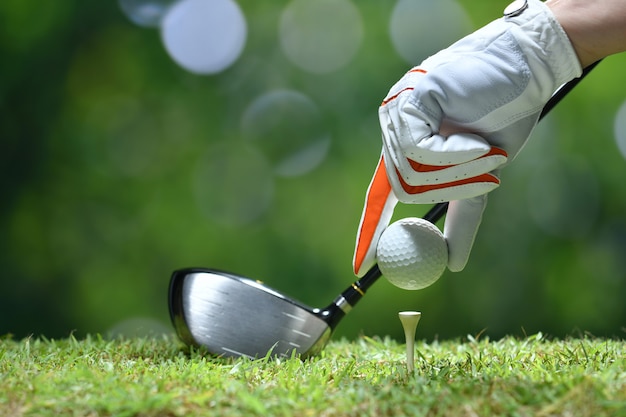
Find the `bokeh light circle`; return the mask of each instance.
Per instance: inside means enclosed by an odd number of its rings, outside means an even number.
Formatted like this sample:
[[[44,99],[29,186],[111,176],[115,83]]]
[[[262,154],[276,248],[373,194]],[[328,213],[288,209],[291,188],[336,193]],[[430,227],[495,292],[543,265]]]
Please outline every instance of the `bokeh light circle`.
[[[226,141],[211,145],[205,156],[199,160],[193,180],[194,195],[199,208],[206,217],[215,223],[226,226],[239,226],[248,224],[256,220],[267,211],[273,199],[274,193],[274,180],[271,169],[265,157],[256,149],[248,144],[235,141]]]
[[[600,192],[596,176],[584,159],[566,158],[549,162],[535,170],[529,184],[528,195],[528,204],[532,219],[545,232],[556,237],[567,238],[578,238],[583,237],[589,233],[596,221],[599,214],[600,200]]]
[[[321,113],[317,105],[307,96],[299,92],[290,90],[275,90],[264,94],[253,100],[242,115],[241,124],[242,133],[247,140],[262,151],[272,166],[276,175],[287,177],[302,175],[311,171],[321,164],[327,155],[331,143],[330,134],[326,131],[321,119]]]
[[[118,0],[119,5],[124,14],[135,24],[144,27],[158,27],[163,17],[166,13],[168,8],[176,1],[174,0]]]
[[[362,18],[358,10],[350,0],[293,0],[283,11],[280,22],[280,43],[285,54],[293,64],[308,72],[315,73],[327,73],[335,71],[347,65],[353,58],[361,44],[364,32]]]
[[[237,3],[232,0],[181,0],[169,9],[161,24],[161,34],[164,45],[168,53],[175,62],[188,71],[198,74],[213,74],[221,72],[233,64],[243,51],[247,35],[247,25],[244,15]]]
[[[614,123],[614,135],[616,143],[620,152],[622,156],[626,159],[626,102],[625,100],[619,109],[616,115]]]
[[[442,49],[446,48],[459,39],[471,32],[472,24],[465,10],[455,0],[399,0],[394,7],[390,20],[390,36],[394,47],[400,56],[411,65],[415,65]]]

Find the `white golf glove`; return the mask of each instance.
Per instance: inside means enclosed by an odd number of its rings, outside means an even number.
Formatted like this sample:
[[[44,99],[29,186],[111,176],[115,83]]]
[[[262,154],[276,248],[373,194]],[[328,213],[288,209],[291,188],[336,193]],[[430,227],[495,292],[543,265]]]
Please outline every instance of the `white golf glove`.
[[[355,274],[360,277],[374,264],[378,239],[390,221],[397,202],[423,204],[450,201],[444,231],[449,251],[448,269],[458,272],[465,267],[487,201],[486,194],[499,186],[497,170],[515,157],[528,139],[546,102],[561,85],[581,75],[582,69],[568,37],[548,7],[539,0],[517,1],[505,9],[505,15],[427,59],[419,66],[412,69],[392,87],[379,109],[383,141],[383,153],[369,188],[358,232],[353,263]]]

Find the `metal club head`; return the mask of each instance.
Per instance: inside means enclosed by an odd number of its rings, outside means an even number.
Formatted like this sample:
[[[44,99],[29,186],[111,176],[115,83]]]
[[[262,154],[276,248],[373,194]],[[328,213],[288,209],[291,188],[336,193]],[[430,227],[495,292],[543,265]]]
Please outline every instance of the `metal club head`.
[[[304,358],[317,354],[324,347],[331,335],[333,329],[323,318],[323,313],[300,304],[255,281],[232,274],[208,269],[191,268],[175,271],[170,282],[169,299],[170,315],[175,328],[182,341],[190,345],[200,345],[206,347],[211,353],[222,356],[261,358],[269,353],[273,356],[291,356],[294,352]]]

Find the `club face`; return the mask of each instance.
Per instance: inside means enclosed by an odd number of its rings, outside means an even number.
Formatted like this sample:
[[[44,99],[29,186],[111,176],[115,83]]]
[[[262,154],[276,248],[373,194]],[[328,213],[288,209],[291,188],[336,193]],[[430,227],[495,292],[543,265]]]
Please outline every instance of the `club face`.
[[[187,269],[174,272],[170,281],[169,301],[170,315],[175,328],[181,340],[187,344],[203,346],[214,354],[223,356],[259,358],[265,357],[269,351],[274,356],[291,356],[294,352],[304,358],[317,354],[325,345],[332,333],[330,326],[309,308],[287,298],[258,282],[228,273],[207,269]]]

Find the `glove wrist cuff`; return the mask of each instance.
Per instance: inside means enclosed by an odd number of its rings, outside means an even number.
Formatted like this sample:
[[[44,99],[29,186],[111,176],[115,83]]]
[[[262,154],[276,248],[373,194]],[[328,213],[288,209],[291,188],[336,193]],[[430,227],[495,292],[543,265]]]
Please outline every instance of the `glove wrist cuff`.
[[[537,0],[516,0],[505,9],[505,15],[503,19],[507,22],[518,26],[521,31],[512,32],[518,39],[520,43],[532,43],[536,45],[536,54],[543,56],[541,60],[547,63],[553,73],[557,86],[582,75],[582,68],[575,50],[569,38],[551,10],[544,2]]]

